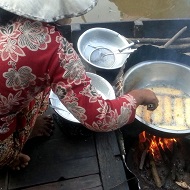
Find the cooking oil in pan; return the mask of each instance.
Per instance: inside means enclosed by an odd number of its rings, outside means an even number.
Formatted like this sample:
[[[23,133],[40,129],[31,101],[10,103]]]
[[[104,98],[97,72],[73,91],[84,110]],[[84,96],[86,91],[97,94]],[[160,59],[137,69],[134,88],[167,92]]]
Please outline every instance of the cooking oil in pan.
[[[139,106],[136,111],[137,120],[138,119],[142,120],[147,124],[151,124],[155,126],[167,129],[174,130],[185,130],[190,128],[190,96],[178,89],[174,88],[173,87],[164,85],[160,86],[156,85],[157,86],[148,86],[145,88],[152,90],[156,95],[159,100],[159,105],[156,110],[152,111],[146,110],[148,109],[144,106]]]

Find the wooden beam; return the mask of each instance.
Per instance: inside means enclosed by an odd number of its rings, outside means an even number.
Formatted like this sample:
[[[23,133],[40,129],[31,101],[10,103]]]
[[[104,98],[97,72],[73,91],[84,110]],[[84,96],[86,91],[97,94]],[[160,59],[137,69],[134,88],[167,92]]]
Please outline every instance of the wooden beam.
[[[115,132],[108,132],[106,133],[97,133],[96,136],[96,143],[98,156],[98,160],[100,168],[100,173],[102,180],[104,190],[116,189],[123,190],[129,190],[128,183],[126,183],[126,175],[124,165],[122,161]],[[126,184],[122,187],[121,184]]]

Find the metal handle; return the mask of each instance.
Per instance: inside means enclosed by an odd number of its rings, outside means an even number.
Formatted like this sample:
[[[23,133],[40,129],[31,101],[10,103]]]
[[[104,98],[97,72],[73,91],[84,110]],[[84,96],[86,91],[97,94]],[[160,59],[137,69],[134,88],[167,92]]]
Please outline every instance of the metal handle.
[[[148,104],[147,106],[147,110],[154,110],[155,106],[154,104]]]
[[[126,49],[134,45],[134,42],[131,43],[124,47],[117,50],[120,52],[120,53],[124,51]]]

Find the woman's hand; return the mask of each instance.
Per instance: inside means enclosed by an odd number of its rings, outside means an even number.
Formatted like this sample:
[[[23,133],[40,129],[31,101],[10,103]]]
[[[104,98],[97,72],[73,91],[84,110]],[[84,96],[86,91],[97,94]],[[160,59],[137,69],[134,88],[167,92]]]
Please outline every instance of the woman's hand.
[[[133,96],[137,103],[137,106],[142,105],[147,106],[147,109],[151,110],[155,110],[158,106],[158,102],[159,102],[154,92],[148,89],[135,89],[137,90],[133,90],[128,93],[129,94]]]

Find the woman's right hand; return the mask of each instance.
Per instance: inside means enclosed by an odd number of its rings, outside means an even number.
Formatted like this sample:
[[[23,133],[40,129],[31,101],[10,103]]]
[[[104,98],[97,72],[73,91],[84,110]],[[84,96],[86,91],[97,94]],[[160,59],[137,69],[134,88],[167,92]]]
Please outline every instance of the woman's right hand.
[[[142,105],[147,106],[147,109],[151,110],[155,110],[158,106],[159,101],[154,92],[148,89],[135,89],[137,90],[133,90],[128,93],[129,94],[133,96],[136,101],[137,105],[137,106]]]

